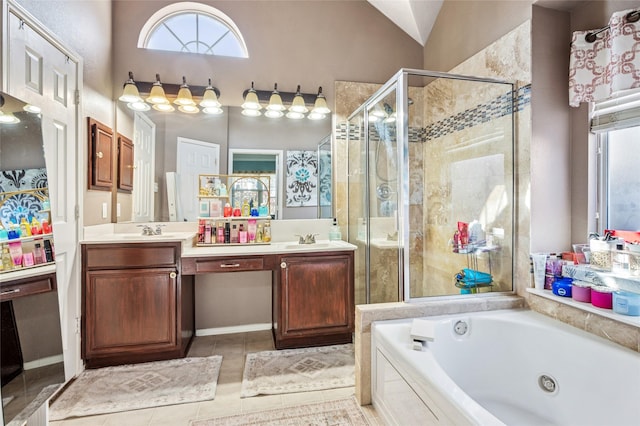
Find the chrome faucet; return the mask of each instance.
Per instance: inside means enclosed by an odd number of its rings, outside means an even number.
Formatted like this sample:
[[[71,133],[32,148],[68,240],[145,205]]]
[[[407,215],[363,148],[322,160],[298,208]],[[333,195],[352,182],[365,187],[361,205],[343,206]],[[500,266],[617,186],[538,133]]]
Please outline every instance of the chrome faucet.
[[[316,235],[320,235],[318,234],[307,234],[303,237],[302,235],[295,234],[299,237],[299,244],[314,244],[316,243],[315,238]]]
[[[147,236],[162,235],[162,231],[161,227],[166,226],[164,225],[157,224],[154,232],[153,228],[149,225],[137,225],[137,226],[142,228],[142,234],[143,236]]]

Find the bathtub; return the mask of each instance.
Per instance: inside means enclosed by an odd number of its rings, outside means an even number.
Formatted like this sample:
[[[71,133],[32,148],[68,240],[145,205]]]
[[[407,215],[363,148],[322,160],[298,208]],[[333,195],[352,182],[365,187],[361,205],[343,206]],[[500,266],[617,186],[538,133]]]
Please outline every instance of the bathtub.
[[[427,321],[429,332],[421,334],[434,340],[414,341],[411,337],[413,319],[373,322],[371,331],[372,357],[372,403],[386,424],[409,425],[530,425],[623,426],[640,424],[640,354],[530,310],[503,310],[497,311],[422,318],[415,321]]]

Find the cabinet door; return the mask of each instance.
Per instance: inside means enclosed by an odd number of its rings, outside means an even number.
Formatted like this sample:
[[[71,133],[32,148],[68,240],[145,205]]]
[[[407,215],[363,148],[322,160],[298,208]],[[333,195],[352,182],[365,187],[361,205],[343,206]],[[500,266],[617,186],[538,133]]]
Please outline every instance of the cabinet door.
[[[133,142],[129,139],[119,134],[118,139],[118,191],[130,193],[133,188],[133,179],[134,155]]]
[[[89,134],[89,189],[104,190],[110,191],[112,187],[113,183],[113,133],[112,129],[101,123],[91,118],[88,118]]]
[[[133,354],[157,350],[168,350],[177,348],[177,276],[174,269],[159,268],[155,269],[107,270],[91,271],[87,273],[85,298],[86,332],[85,352],[86,357],[119,353]]]
[[[311,256],[281,256],[281,276],[279,300],[280,306],[278,326],[280,334],[284,337],[303,336],[319,336],[335,333],[349,333],[353,331],[354,317],[353,290],[353,275],[352,254],[321,255],[315,254]]]

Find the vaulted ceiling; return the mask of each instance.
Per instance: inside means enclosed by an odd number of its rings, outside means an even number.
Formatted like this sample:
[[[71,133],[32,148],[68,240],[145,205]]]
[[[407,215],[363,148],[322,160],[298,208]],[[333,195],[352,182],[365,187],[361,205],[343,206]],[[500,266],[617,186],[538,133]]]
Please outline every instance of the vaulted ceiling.
[[[444,0],[367,0],[372,5],[420,44],[424,46],[428,38],[441,7]]]

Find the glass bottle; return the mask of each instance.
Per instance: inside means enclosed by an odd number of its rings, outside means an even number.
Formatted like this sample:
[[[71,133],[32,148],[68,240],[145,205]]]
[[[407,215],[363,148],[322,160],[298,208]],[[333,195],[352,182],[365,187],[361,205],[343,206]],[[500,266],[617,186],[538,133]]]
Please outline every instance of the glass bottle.
[[[267,221],[264,226],[263,231],[263,242],[266,243],[270,243],[271,241],[271,230],[270,221]]]
[[[4,244],[2,247],[2,268],[4,271],[8,271],[13,269],[14,265],[10,255],[8,247]]]

